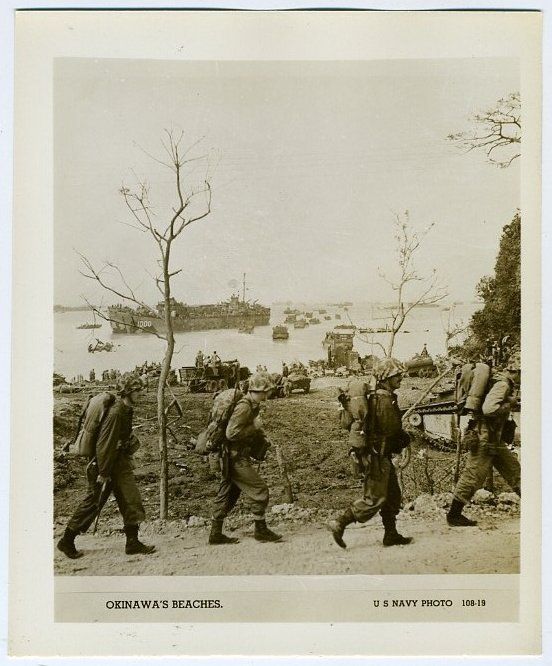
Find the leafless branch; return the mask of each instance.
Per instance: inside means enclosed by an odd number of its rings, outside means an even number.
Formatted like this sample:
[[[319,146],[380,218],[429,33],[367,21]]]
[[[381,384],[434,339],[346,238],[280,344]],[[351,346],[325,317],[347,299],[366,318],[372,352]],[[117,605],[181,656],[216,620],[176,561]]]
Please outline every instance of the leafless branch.
[[[118,324],[122,326],[133,328],[137,330],[142,330],[139,326],[135,325],[130,322],[121,320],[117,320],[116,318],[107,315],[94,305],[90,303],[86,297],[82,296],[83,299],[87,304],[93,313],[98,315],[102,319],[107,322]],[[148,334],[154,334],[158,339],[166,340],[166,337],[156,331],[148,330]]]
[[[118,267],[111,262],[106,262],[101,270],[97,270],[86,256],[77,251],[87,272],[83,271],[78,271],[85,277],[95,281],[106,290],[126,301],[131,302],[155,314],[155,311],[149,305],[138,299],[124,278],[122,273]],[[102,274],[107,267],[113,269],[118,273],[122,280],[124,285],[128,290],[126,293],[120,289],[108,284],[102,276]]]
[[[484,150],[489,162],[501,168],[506,168],[522,154],[518,151],[509,156],[504,154],[503,149],[521,143],[521,100],[519,92],[515,92],[504,98],[498,100],[495,107],[473,115],[471,119],[472,123],[481,128],[481,131],[465,131],[449,134],[446,138],[466,153],[478,149]],[[495,156],[494,151],[499,149],[499,157]]]

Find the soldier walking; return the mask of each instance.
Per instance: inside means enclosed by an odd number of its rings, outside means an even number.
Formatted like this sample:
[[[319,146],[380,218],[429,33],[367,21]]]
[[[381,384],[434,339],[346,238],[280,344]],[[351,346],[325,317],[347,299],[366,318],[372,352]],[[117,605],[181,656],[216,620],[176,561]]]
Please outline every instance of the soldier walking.
[[[155,546],[148,546],[139,541],[138,536],[139,525],[145,518],[145,512],[133,472],[133,463],[132,456],[139,446],[138,440],[132,431],[133,408],[139,399],[143,386],[139,377],[132,375],[122,380],[118,388],[118,397],[101,420],[95,446],[95,452],[90,459],[87,468],[88,492],[69,521],[63,535],[56,547],[72,560],[80,557],[84,554],[76,549],[75,540],[77,535],[86,532],[97,517],[112,491],[123,518],[126,541],[125,553],[130,554],[149,554],[155,550]],[[86,414],[84,425],[86,429]]]
[[[401,413],[397,403],[396,391],[401,384],[404,368],[400,362],[390,357],[380,362],[373,371],[377,382],[375,391],[368,396],[368,412],[364,422],[365,446],[359,450],[360,459],[364,470],[363,498],[357,500],[336,520],[330,522],[329,527],[336,542],[341,548],[347,548],[343,538],[346,527],[355,522],[365,523],[380,512],[384,528],[383,546],[408,545],[413,539],[399,535],[396,526],[396,517],[400,510],[401,502],[401,493],[391,455],[400,452],[409,442],[409,437],[402,427]]]
[[[513,352],[503,371],[493,371],[491,378],[491,387],[484,400],[479,414],[475,414],[469,425],[469,431],[472,442],[465,467],[456,485],[451,506],[447,515],[447,521],[450,526],[459,527],[475,526],[477,522],[466,517],[462,512],[465,504],[469,502],[477,490],[481,488],[493,466],[501,474],[514,492],[521,496],[520,482],[521,474],[519,461],[514,453],[508,448],[507,443],[513,442],[515,427],[513,420],[509,420],[515,386],[520,384],[520,352]]]
[[[273,387],[267,375],[256,373],[249,380],[248,393],[238,401],[231,415],[226,428],[227,451],[223,456],[223,469],[221,483],[214,504],[213,518],[209,541],[211,545],[237,543],[237,538],[229,537],[222,532],[223,521],[234,507],[243,491],[254,519],[255,529],[254,536],[256,540],[263,542],[278,542],[282,537],[268,528],[265,519],[265,514],[269,499],[269,488],[251,462],[250,454],[253,446],[258,446],[259,442],[266,445],[266,436],[263,430],[259,412],[261,403],[267,399],[268,391]]]

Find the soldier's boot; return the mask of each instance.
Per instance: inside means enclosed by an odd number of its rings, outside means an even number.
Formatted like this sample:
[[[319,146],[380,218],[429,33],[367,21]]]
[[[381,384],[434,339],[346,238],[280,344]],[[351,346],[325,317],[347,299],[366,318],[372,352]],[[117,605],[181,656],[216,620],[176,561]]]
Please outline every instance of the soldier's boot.
[[[211,526],[208,543],[212,545],[231,544],[239,543],[239,539],[234,537],[230,537],[226,535],[222,532],[223,523],[223,519],[213,519]]]
[[[265,519],[256,519],[255,522],[255,527],[254,538],[259,541],[264,542],[276,542],[282,540],[282,536],[276,533],[269,529],[266,523]]]
[[[335,520],[329,521],[328,526],[336,543],[342,548],[346,548],[347,546],[343,539],[344,531],[348,525],[356,521],[355,517],[351,509],[349,507],[342,515]]]
[[[465,504],[458,499],[454,498],[452,502],[448,513],[447,514],[447,522],[449,526],[466,527],[476,526],[477,522],[466,517],[462,513]]]
[[[383,540],[383,544],[385,547],[397,545],[409,545],[412,541],[412,537],[404,537],[396,530],[396,517],[393,515],[382,515],[382,521],[385,529]]]
[[[138,525],[129,525],[124,527],[124,531],[126,535],[126,541],[125,552],[127,555],[138,554],[152,554],[157,548],[153,545],[147,545],[138,540]]]
[[[69,559],[75,559],[79,558],[84,555],[82,552],[77,550],[75,546],[74,539],[76,538],[77,534],[68,528],[66,528],[64,534],[57,544],[57,548],[66,555]]]

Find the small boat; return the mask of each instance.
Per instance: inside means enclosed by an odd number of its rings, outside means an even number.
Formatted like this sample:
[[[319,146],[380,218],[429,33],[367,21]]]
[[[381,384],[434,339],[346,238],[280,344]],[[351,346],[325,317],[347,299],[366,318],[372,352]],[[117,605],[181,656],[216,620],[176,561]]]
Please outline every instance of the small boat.
[[[331,315],[326,315],[325,317],[324,315],[324,320],[331,320]]]
[[[288,314],[285,318],[285,323],[293,323],[296,321],[297,317],[297,315],[295,314]]]
[[[273,340],[287,340],[289,337],[289,332],[287,327],[283,325],[278,325],[273,328],[272,336]]]
[[[314,317],[310,319],[309,323],[312,324],[320,324],[320,320],[318,318]]]
[[[322,315],[326,314],[327,310],[325,309],[320,309],[319,308],[318,313]]]
[[[91,353],[100,352],[104,351],[109,352],[113,351],[114,347],[113,343],[109,342],[104,342],[98,339],[97,338],[94,346],[91,342],[88,346],[88,352]]]
[[[86,330],[90,329],[94,329],[101,328],[102,325],[98,323],[85,323],[75,327],[78,329],[86,329]]]
[[[335,314],[335,319],[336,319],[340,320],[341,318],[341,314]]]
[[[307,322],[303,319],[299,319],[294,322],[294,328],[299,329],[305,328],[307,326]]]

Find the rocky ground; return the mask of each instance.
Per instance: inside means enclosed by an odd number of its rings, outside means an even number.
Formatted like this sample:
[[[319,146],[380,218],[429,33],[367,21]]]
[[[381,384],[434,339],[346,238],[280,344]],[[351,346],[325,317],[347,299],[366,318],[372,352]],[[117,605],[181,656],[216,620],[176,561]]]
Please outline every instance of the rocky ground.
[[[241,540],[239,544],[228,546],[211,546],[207,545],[208,521],[199,515],[188,519],[164,522],[157,519],[143,525],[142,539],[157,546],[157,552],[149,556],[127,556],[124,552],[124,539],[119,520],[111,519],[103,523],[97,535],[86,534],[78,538],[77,545],[85,554],[79,560],[70,560],[55,550],[55,573],[63,575],[254,575],[403,574],[519,573],[519,520],[517,496],[505,493],[490,501],[484,496],[468,513],[479,521],[476,528],[451,528],[446,524],[444,507],[451,498],[445,495],[433,496],[423,495],[405,507],[399,518],[398,526],[402,533],[413,537],[413,542],[407,546],[384,548],[381,541],[383,531],[380,521],[376,519],[364,525],[352,525],[346,532],[347,549],[343,550],[336,546],[325,524],[333,511],[306,509],[292,505],[274,505],[267,517],[271,527],[283,535],[282,543],[264,544],[254,541],[251,520],[245,515],[234,517],[228,521],[227,532]],[[56,521],[54,537],[59,538],[63,528],[63,521]]]
[[[251,538],[250,517],[241,503],[227,525],[241,538],[239,559],[227,559],[227,547],[206,547],[207,527],[211,501],[219,484],[207,461],[187,449],[188,441],[204,427],[212,401],[209,395],[187,394],[177,387],[175,393],[182,405],[184,417],[175,429],[170,452],[170,509],[168,522],[158,521],[158,460],[155,419],[155,392],[149,391],[136,411],[135,419],[142,445],[136,456],[136,474],[149,518],[143,526],[144,539],[157,543],[159,553],[148,558],[124,556],[120,519],[114,501],[108,503],[102,515],[98,534],[78,537],[87,556],[72,562],[56,551],[56,572],[88,575],[131,574],[330,573],[408,573],[515,572],[519,567],[519,522],[517,496],[501,494],[508,490],[497,477],[493,494],[480,493],[471,510],[481,524],[469,530],[469,542],[465,530],[449,528],[444,520],[445,506],[449,503],[455,454],[430,445],[421,438],[413,444],[411,462],[401,473],[405,504],[400,519],[403,531],[414,536],[414,544],[390,550],[382,548],[380,520],[350,529],[350,548],[343,552],[335,546],[323,524],[361,492],[358,479],[352,478],[346,433],[340,429],[337,419],[337,388],[346,381],[326,378],[313,381],[311,393],[267,402],[262,419],[272,440],[280,445],[288,466],[296,503],[289,507],[274,454],[260,468],[271,489],[270,522],[287,537],[281,545],[259,544]],[[67,519],[85,488],[83,461],[59,456],[60,449],[73,433],[85,397],[81,394],[56,395],[54,411],[54,538],[58,538]],[[400,402],[403,407],[413,402],[430,380],[407,380],[401,389]],[[473,552],[479,553],[474,563]]]

